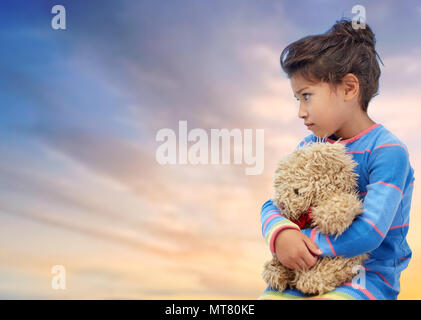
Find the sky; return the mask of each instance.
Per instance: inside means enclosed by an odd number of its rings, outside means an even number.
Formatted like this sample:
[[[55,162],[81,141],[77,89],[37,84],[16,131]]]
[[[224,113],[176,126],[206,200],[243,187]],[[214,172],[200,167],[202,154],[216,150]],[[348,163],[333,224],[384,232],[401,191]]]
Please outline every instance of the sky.
[[[0,299],[256,299],[266,287],[261,276],[263,264],[272,256],[261,234],[260,208],[272,195],[273,172],[279,159],[292,151],[309,132],[298,117],[298,104],[293,96],[289,81],[280,69],[279,55],[287,44],[308,35],[323,33],[342,17],[353,18],[352,7],[358,3],[366,8],[366,22],[376,34],[376,49],[383,62],[379,94],[369,103],[368,114],[376,122],[384,125],[407,145],[416,179],[421,153],[418,134],[421,42],[421,6],[418,1],[274,1],[241,0],[113,1],[44,1],[2,0],[0,4],[0,228]],[[157,132],[165,127],[178,133],[179,121],[187,121],[188,130],[200,128],[210,133],[212,129],[264,129],[264,171],[257,175],[245,175],[246,164],[162,165],[156,162]],[[421,299],[420,253],[420,195],[415,183],[408,239],[414,257],[402,275],[400,299]],[[58,3],[66,9],[66,30],[53,30],[51,9]],[[66,271],[66,290],[52,289],[52,267],[62,265]]]

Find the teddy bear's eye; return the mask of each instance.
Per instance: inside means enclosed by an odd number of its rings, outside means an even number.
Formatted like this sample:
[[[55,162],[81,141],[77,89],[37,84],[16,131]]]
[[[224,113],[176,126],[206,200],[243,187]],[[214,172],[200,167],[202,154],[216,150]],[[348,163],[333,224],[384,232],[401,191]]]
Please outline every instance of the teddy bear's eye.
[[[299,190],[298,189],[294,189],[295,194],[299,195]]]

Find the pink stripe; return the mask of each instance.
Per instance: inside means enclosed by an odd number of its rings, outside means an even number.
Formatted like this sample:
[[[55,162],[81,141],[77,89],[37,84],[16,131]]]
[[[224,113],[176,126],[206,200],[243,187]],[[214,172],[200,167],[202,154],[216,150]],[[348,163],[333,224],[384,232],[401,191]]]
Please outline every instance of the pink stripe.
[[[357,135],[351,138],[344,140],[339,141],[339,143],[350,143],[358,139],[380,125],[376,123],[371,126]],[[337,141],[327,138],[327,141],[331,143],[333,143],[337,142]]]
[[[375,150],[379,148],[391,146],[399,146],[406,150],[407,151],[408,151],[403,145],[399,144],[382,144],[384,145],[380,145],[373,149]]]
[[[392,184],[381,181],[376,182],[379,183],[389,186],[393,187],[398,190],[401,194],[402,196],[403,194],[402,190],[398,187]]]
[[[273,213],[271,214],[269,213],[274,212],[275,212],[279,214],[279,216],[283,216],[282,217],[284,216],[279,209],[275,209],[271,210],[262,215],[262,221],[267,219],[268,218],[273,215]]]
[[[389,229],[390,230],[403,227],[409,226],[409,224],[405,224],[401,225],[398,225],[394,226]]]
[[[376,271],[369,269],[365,267],[362,268],[365,270],[371,272],[373,272],[379,275],[383,280],[386,284],[392,288],[393,288],[390,284],[385,278],[383,275]]]
[[[268,223],[275,218],[280,216],[281,215],[274,213],[276,214],[273,214],[266,219],[262,228],[262,232],[264,231]]]
[[[365,218],[363,219],[365,220],[371,225],[375,228],[375,229],[381,236],[382,238],[386,237],[384,235],[377,227],[373,222]]]
[[[379,183],[382,184],[396,188],[401,194],[402,196],[403,194],[402,190],[398,187],[392,184],[387,183],[382,181],[379,181],[375,183]],[[363,195],[367,194],[367,192],[360,192],[359,195]]]
[[[370,153],[371,155],[371,151],[368,149],[363,150],[365,151],[349,151],[345,152],[348,154],[349,153],[358,153],[362,154],[366,152]]]
[[[413,182],[408,186],[413,186],[414,184],[414,182]]]
[[[314,228],[311,233],[310,236],[310,238],[314,243],[315,239],[317,233],[317,229],[315,228]]]
[[[355,289],[359,290],[365,294],[370,300],[377,300],[374,296],[374,295],[370,293],[367,289],[363,287],[358,284],[349,282],[343,284],[354,288]]]
[[[327,241],[333,254],[335,257],[337,256],[335,251],[334,250],[332,245],[327,235],[325,234],[326,241]]]
[[[269,216],[269,213],[274,212],[278,212],[278,213],[282,212],[278,209],[273,209],[269,211],[265,213],[264,213],[263,217]]]

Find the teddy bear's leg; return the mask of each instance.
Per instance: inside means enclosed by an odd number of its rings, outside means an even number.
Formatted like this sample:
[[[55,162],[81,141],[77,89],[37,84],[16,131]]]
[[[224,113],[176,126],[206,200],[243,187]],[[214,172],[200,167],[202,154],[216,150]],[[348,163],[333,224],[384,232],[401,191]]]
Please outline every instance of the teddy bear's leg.
[[[367,255],[363,255],[350,258],[338,257],[332,258],[328,257],[324,257],[319,260],[314,267],[306,271],[298,271],[296,277],[291,282],[297,289],[306,294],[320,295],[333,290],[344,283],[352,280],[358,272],[359,268],[364,260],[369,256]]]
[[[286,267],[280,263],[278,259],[274,256],[272,260],[265,263],[264,266],[264,270],[262,276],[266,283],[271,286],[271,287],[280,291],[284,291],[289,283],[294,277],[294,271]]]

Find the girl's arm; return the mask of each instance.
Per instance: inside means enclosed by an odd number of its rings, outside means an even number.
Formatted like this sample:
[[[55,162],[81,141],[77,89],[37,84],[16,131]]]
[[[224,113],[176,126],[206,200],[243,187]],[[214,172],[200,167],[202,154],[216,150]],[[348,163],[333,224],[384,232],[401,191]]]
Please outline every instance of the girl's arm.
[[[403,191],[406,184],[413,181],[408,181],[408,177],[412,179],[408,151],[401,145],[393,144],[380,147],[373,150],[368,161],[369,184],[367,186],[367,193],[363,205],[363,213],[358,216],[347,230],[334,241],[335,236],[329,236],[319,233],[316,228],[312,229],[305,229],[301,231],[316,243],[323,252],[323,256],[328,256],[333,257],[339,255],[347,257],[351,257],[367,253],[379,247],[388,232],[394,219],[403,197]]]
[[[273,204],[272,200],[268,200],[262,206],[260,215],[261,219],[262,230],[262,234],[271,251],[273,255],[276,255],[274,244],[275,244],[275,239],[279,232],[285,229],[293,228],[300,231],[300,227],[288,219],[283,216],[279,208]],[[309,142],[305,139],[303,139],[296,148],[297,150]]]
[[[273,255],[276,255],[275,248],[275,239],[278,234],[283,230],[288,229],[295,229],[300,231],[299,226],[292,222],[288,219],[283,216],[279,208],[273,204],[272,200],[267,200],[263,205],[261,210],[261,214],[262,234],[267,244],[268,244]]]

